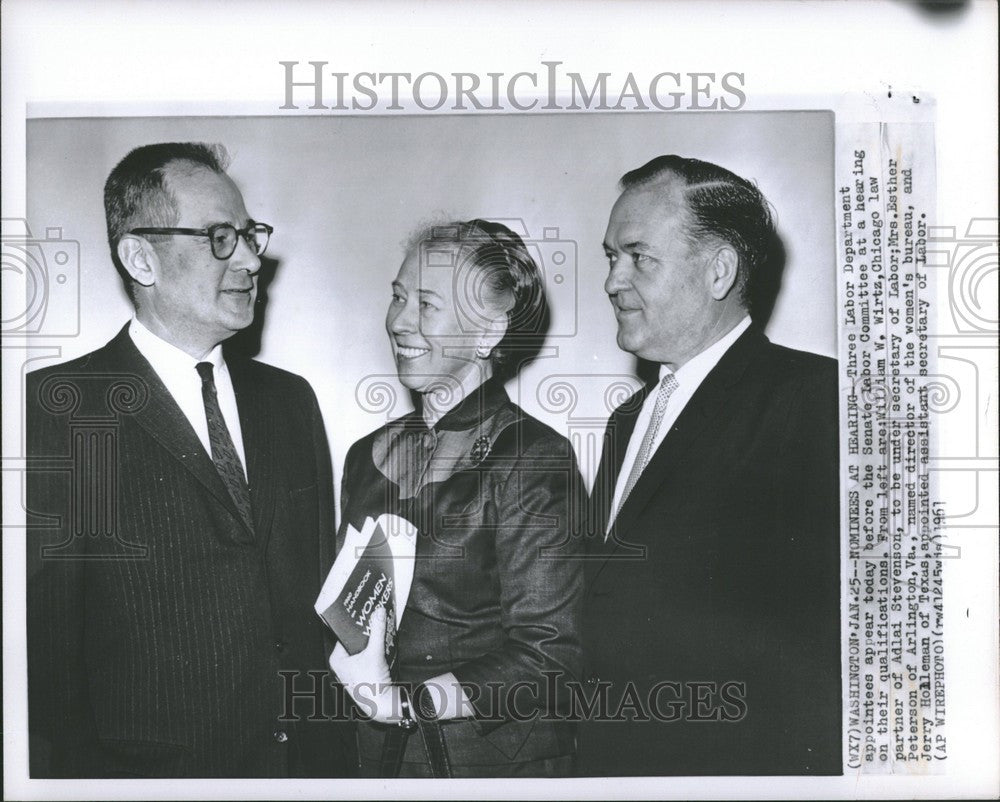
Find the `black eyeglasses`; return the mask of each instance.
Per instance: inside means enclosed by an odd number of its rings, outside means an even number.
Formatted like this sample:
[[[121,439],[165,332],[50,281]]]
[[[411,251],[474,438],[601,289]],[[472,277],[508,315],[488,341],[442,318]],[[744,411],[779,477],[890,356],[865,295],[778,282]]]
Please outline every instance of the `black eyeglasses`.
[[[213,256],[220,260],[226,260],[232,256],[237,246],[239,237],[243,238],[255,255],[262,255],[266,249],[273,227],[267,224],[250,221],[244,229],[238,229],[228,223],[215,224],[204,229],[165,227],[143,227],[131,229],[128,234],[146,234],[200,236],[208,238]]]

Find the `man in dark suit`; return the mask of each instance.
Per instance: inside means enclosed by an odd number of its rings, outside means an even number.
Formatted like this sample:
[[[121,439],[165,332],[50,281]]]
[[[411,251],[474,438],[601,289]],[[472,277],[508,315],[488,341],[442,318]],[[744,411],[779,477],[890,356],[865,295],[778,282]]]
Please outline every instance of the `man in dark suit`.
[[[595,703],[582,727],[579,766],[588,775],[841,774],[837,367],[832,359],[771,344],[747,313],[756,272],[764,261],[774,232],[767,203],[754,185],[719,166],[665,155],[622,177],[622,193],[612,211],[604,245],[611,267],[605,286],[617,318],[619,347],[659,366],[658,382],[637,393],[610,417],[592,499],[594,522],[589,542],[584,626],[587,698]]]
[[[328,644],[311,606],[332,560],[334,530],[331,463],[316,395],[304,379],[255,361],[223,359],[221,343],[253,322],[260,258],[272,229],[249,218],[242,196],[226,172],[222,149],[189,142],[138,147],[113,169],[104,190],[111,253],[135,307],[135,316],[107,345],[81,358],[29,374],[27,391],[28,483],[28,652],[30,759],[32,777],[128,777],[339,776],[352,771],[349,725],[322,719],[336,714],[325,669]]]

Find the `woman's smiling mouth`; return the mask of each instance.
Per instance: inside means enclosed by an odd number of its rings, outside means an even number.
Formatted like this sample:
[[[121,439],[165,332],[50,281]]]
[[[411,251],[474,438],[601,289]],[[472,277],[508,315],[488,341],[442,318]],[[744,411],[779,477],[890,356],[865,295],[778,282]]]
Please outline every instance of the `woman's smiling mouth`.
[[[397,345],[396,350],[397,355],[405,359],[414,359],[424,355],[430,352],[430,349],[426,348],[409,347]]]

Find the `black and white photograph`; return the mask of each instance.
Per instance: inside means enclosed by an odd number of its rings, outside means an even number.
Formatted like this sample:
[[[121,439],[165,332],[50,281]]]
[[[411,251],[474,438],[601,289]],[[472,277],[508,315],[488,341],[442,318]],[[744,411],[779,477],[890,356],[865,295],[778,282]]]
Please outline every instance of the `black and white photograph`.
[[[310,609],[334,549],[333,476],[340,480],[340,529],[389,512],[418,529],[411,595],[398,629],[397,681],[438,688],[452,718],[437,724],[455,776],[571,776],[579,728],[582,771],[598,774],[839,774],[840,746],[838,438],[832,231],[832,117],[828,112],[762,114],[365,119],[34,120],[28,126],[29,217],[76,218],[71,234],[81,253],[77,283],[81,356],[27,374],[28,459],[96,466],[78,499],[64,469],[28,473],[29,514],[64,524],[30,538],[28,594],[29,710],[41,776],[337,776],[350,764],[350,724],[312,722],[335,708],[293,714],[282,706],[325,666],[323,628]],[[364,775],[372,777],[403,700],[376,695],[377,715],[357,727]],[[366,688],[391,675],[387,667],[347,663],[334,671],[364,709]],[[588,140],[606,143],[618,156],[581,165],[576,155]],[[424,745],[414,737],[404,751],[402,771],[421,776]],[[588,464],[591,504],[570,439],[601,464]],[[79,149],[90,154],[85,170],[68,171],[60,155]],[[569,696],[532,710],[553,682]],[[105,431],[76,431],[101,415]],[[739,140],[741,164],[722,165]],[[85,213],[79,199],[104,199]],[[602,432],[590,417],[612,418]]]
[[[667,60],[588,55],[586,33],[489,62],[473,52],[504,14],[489,3],[462,24],[454,4],[386,5],[387,26],[372,7],[296,5],[261,50],[200,61],[215,36],[263,38],[270,12],[258,3],[209,4],[169,63],[130,64],[120,84],[83,98],[7,76],[29,56],[4,33],[4,75],[24,103],[4,120],[4,563],[5,781],[9,798],[411,798],[434,795],[672,798],[987,796],[996,779],[996,598],[995,383],[996,189],[961,219],[942,195],[954,176],[940,99],[873,80],[874,100],[839,95],[828,82],[793,91],[755,83],[753,65],[718,50],[700,62],[692,42]],[[707,38],[709,5],[724,23],[789,13],[796,3],[590,5],[617,46],[642,15]],[[875,15],[916,31],[996,17],[995,6],[874,3]],[[109,2],[98,14],[130,8],[118,34],[155,38],[169,13]],[[554,2],[537,12],[547,32],[578,11]],[[435,43],[384,59],[405,31]],[[263,85],[228,97],[243,64]],[[349,57],[337,52],[339,8],[354,39]],[[28,4],[12,3],[4,15],[30,31]],[[51,3],[48,20],[80,21],[79,11]],[[654,43],[654,27],[633,31],[637,43]],[[109,58],[119,37],[90,50]],[[381,54],[363,61],[367,35]]]

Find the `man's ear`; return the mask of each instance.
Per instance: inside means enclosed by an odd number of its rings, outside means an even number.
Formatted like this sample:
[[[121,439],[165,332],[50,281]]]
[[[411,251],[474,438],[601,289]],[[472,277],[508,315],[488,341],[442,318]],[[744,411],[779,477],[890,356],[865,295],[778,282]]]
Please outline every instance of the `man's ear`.
[[[726,298],[735,285],[738,277],[739,261],[738,255],[731,246],[725,245],[715,251],[710,263],[711,295],[716,300],[722,300]]]
[[[117,249],[118,256],[125,269],[133,279],[139,284],[146,287],[152,286],[156,281],[160,267],[160,262],[156,251],[148,241],[141,237],[133,235],[124,235],[119,242]]]

